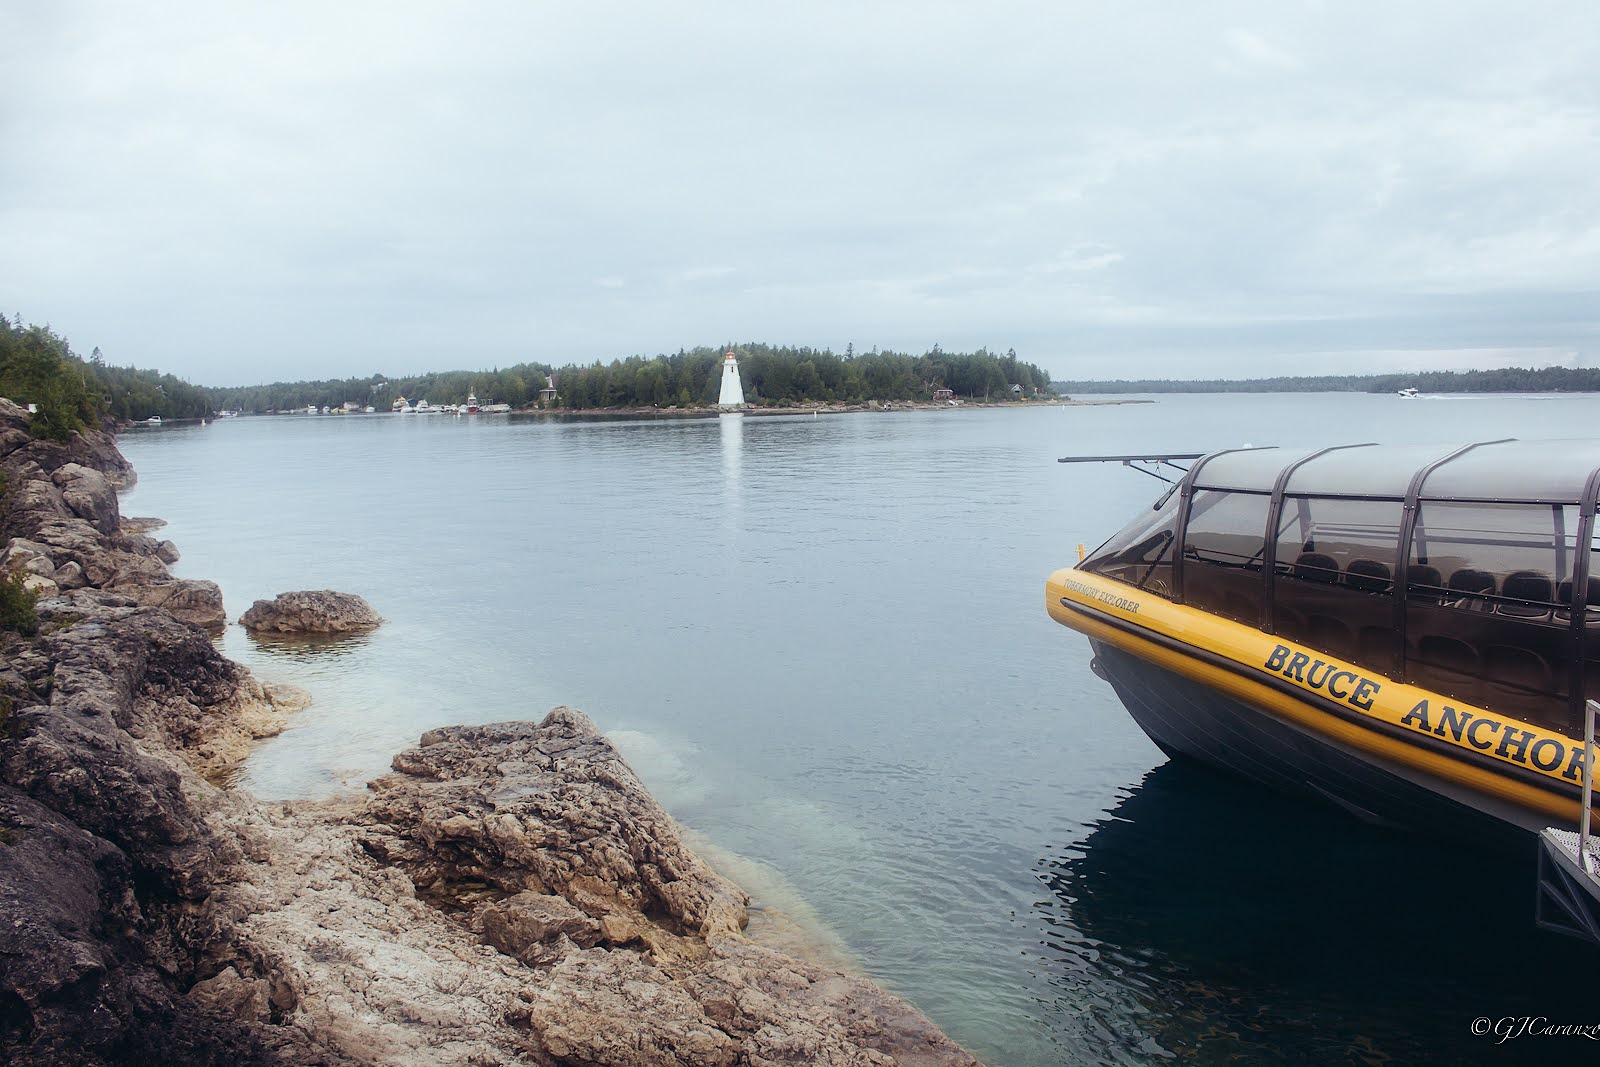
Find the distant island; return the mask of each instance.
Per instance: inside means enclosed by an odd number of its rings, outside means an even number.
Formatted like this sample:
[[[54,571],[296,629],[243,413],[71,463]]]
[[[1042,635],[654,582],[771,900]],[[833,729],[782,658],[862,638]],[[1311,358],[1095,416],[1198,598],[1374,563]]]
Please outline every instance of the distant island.
[[[1054,381],[1051,386],[1058,394],[1185,393],[1244,392],[1345,392],[1390,393],[1411,387],[1425,393],[1576,392],[1600,392],[1600,368],[1511,368],[1489,370],[1420,372],[1338,376],[1328,375],[1253,379]]]
[[[507,404],[511,410],[598,411],[652,409],[714,409],[717,405],[724,352],[736,352],[747,404],[761,410],[816,404],[848,405],[959,400],[999,403],[1054,398],[1047,371],[1008,352],[944,353],[937,344],[921,355],[875,350],[863,353],[750,343],[711,347],[562,367],[530,362],[489,370],[457,370],[405,376],[386,375],[228,387],[202,387],[158,371],[111,365],[96,347],[86,360],[51,329],[0,316],[0,394],[45,409],[46,417],[40,424],[47,436],[65,435],[104,416],[125,421],[200,419],[221,413],[262,414],[328,409],[389,411],[396,400],[458,406],[474,395],[483,404]]]

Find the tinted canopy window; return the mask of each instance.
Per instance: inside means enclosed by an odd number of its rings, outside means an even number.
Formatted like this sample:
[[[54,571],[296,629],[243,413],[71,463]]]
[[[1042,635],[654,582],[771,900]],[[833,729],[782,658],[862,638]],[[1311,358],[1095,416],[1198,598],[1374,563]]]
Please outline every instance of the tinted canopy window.
[[[1175,528],[1179,514],[1180,495],[1173,490],[1163,498],[1155,509],[1144,512],[1098,549],[1083,563],[1083,569],[1145,589],[1167,598],[1172,596]]]
[[[1262,493],[1230,492],[1199,489],[1193,494],[1185,538],[1184,580],[1183,595],[1185,603],[1254,625],[1259,622],[1264,592],[1263,566],[1270,494]]]
[[[1265,532],[1270,495],[1264,493],[1228,492],[1198,489],[1193,495],[1186,535],[1186,553],[1189,558],[1221,566],[1260,568],[1264,554]]]
[[[1398,556],[1399,531],[1403,512],[1401,500],[1370,500],[1285,496],[1277,532],[1276,561],[1281,574],[1332,584],[1345,584],[1351,563],[1358,563],[1357,578],[1378,573],[1370,564],[1377,564],[1391,576]]]
[[[1570,596],[1579,509],[1569,505],[1423,501],[1419,507],[1410,556],[1411,569],[1439,579],[1436,584],[1464,604],[1499,610],[1541,606],[1547,610],[1556,606],[1558,589]]]
[[[1400,500],[1364,500],[1302,496],[1284,497],[1275,544],[1274,627],[1278,633],[1332,654],[1387,669],[1393,660],[1395,642],[1391,596],[1403,506]]]
[[[1488,709],[1571,732],[1578,727],[1572,713],[1570,679],[1579,653],[1573,637],[1571,616],[1578,508],[1571,505],[1425,501],[1420,504],[1408,560],[1406,667],[1409,680]]]

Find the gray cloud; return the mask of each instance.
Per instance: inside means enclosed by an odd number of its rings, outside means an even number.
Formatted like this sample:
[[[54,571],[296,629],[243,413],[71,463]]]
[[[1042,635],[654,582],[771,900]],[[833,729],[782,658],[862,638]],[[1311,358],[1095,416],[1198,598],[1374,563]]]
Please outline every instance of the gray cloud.
[[[1225,3],[1164,8],[1091,4],[310,4],[167,3],[157,15],[115,3],[7,4],[0,12],[9,58],[0,68],[0,300],[118,362],[156,365],[206,383],[622,356],[736,338],[834,347],[1012,347],[1062,376],[1278,374],[1308,361],[1354,369],[1596,360],[1600,242],[1600,15],[1591,3]]]

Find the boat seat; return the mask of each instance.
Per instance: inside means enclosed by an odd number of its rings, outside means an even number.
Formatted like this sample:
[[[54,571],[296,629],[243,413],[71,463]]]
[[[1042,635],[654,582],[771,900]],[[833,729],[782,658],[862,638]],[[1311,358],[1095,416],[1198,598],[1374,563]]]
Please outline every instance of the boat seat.
[[[1587,580],[1587,600],[1586,621],[1590,626],[1600,622],[1600,577],[1591,577]],[[1556,618],[1563,620],[1570,620],[1574,588],[1574,583],[1570,580],[1564,580],[1557,585],[1556,602],[1566,607],[1556,610]]]
[[[1325,554],[1313,552],[1303,552],[1297,558],[1293,567],[1292,576],[1298,579],[1326,584],[1338,584],[1340,577],[1338,562]]]
[[[1351,561],[1345,569],[1345,583],[1347,587],[1363,592],[1379,594],[1388,594],[1392,588],[1392,573],[1389,566],[1379,561],[1367,559],[1357,559]]]
[[[1419,640],[1416,662],[1447,672],[1478,677],[1480,673],[1478,653],[1474,646],[1460,639],[1438,634],[1425,634]]]
[[[1250,598],[1239,593],[1230,591],[1224,594],[1222,612],[1230,618],[1253,626],[1259,624],[1261,609],[1259,600]]]
[[[1532,619],[1549,618],[1552,610],[1554,583],[1549,575],[1534,571],[1523,570],[1512,573],[1505,578],[1501,588],[1502,601],[1497,610],[1504,615]]]
[[[1378,668],[1385,673],[1393,673],[1392,661],[1396,632],[1392,627],[1362,626],[1358,632],[1357,657],[1359,662]]]
[[[1455,606],[1487,611],[1492,609],[1488,598],[1496,594],[1496,578],[1487,571],[1465,568],[1453,572],[1447,586],[1450,595],[1446,599]]]
[[[1409,599],[1431,600],[1437,603],[1443,601],[1444,581],[1441,573],[1437,568],[1430,565],[1412,563],[1407,567],[1407,595]]]
[[[1305,633],[1306,622],[1303,614],[1280,603],[1274,607],[1274,633],[1287,637]]]
[[[1326,615],[1316,614],[1309,617],[1303,639],[1304,643],[1325,652],[1344,658],[1350,658],[1355,651],[1355,644],[1351,628],[1340,619]]]
[[[1428,634],[1421,637],[1418,643],[1418,654],[1411,662],[1417,670],[1408,673],[1407,681],[1433,689],[1445,695],[1474,704],[1480,703],[1481,673],[1477,651],[1472,645],[1458,639],[1436,634]]]
[[[1547,693],[1553,691],[1553,678],[1549,664],[1535,652],[1522,647],[1494,645],[1485,650],[1485,673],[1494,688],[1507,687],[1520,690]]]
[[[1537,653],[1519,646],[1489,646],[1485,651],[1486,684],[1485,707],[1538,724],[1559,727],[1567,716],[1564,685],[1556,685],[1550,665]]]
[[[1600,700],[1600,661],[1592,659],[1585,659],[1583,667],[1584,688],[1582,694],[1585,699],[1593,699]],[[1577,723],[1579,737],[1582,732],[1582,722],[1580,718]]]

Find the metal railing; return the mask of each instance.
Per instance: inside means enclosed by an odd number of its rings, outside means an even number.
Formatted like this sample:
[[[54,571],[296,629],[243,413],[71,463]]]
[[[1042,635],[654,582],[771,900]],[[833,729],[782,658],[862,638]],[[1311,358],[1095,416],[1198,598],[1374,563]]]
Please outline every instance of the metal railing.
[[[1596,717],[1600,712],[1600,701],[1588,699],[1585,705],[1585,757],[1583,771],[1581,809],[1580,815],[1578,853],[1580,868],[1585,874],[1593,875],[1588,850],[1588,844],[1591,834],[1592,813],[1591,809],[1594,773],[1594,746]]]

